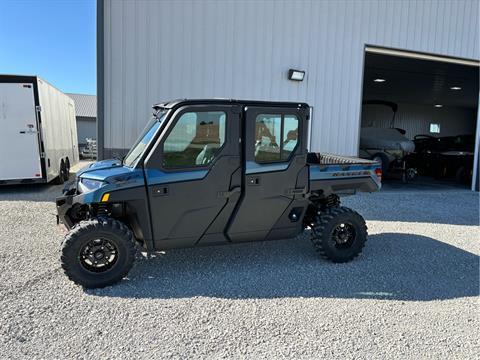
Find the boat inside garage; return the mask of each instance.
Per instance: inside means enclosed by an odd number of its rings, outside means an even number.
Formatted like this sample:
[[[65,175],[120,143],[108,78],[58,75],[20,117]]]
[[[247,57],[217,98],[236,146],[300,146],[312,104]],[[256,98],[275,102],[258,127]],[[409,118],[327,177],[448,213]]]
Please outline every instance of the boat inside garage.
[[[479,63],[474,61],[367,47],[365,55],[359,157],[374,159],[382,164],[384,183],[389,187],[428,189],[447,188],[471,188],[474,171],[474,160],[478,147],[476,141],[479,93]]]

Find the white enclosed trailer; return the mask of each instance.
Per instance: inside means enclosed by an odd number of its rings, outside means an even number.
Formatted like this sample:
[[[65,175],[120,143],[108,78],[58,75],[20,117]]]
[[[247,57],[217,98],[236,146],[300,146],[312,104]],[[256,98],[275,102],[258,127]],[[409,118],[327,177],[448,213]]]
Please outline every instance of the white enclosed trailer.
[[[45,183],[55,180],[59,183],[66,181],[71,166],[79,161],[74,101],[69,97],[45,81],[35,76],[0,75],[0,184],[25,183]]]

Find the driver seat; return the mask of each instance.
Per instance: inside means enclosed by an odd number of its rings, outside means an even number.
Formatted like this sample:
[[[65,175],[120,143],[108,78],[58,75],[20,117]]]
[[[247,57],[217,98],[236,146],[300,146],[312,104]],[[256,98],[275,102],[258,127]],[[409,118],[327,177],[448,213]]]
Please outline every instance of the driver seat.
[[[213,144],[211,143],[205,145],[202,150],[197,156],[195,162],[196,165],[205,165],[209,163],[213,160],[215,153],[218,147],[217,144]]]

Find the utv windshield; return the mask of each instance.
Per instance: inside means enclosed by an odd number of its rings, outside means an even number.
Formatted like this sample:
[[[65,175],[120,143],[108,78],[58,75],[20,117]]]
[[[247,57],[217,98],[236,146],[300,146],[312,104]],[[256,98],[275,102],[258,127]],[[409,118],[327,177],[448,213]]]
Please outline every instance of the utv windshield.
[[[132,147],[124,159],[123,164],[129,167],[135,167],[136,163],[153,137],[161,125],[165,117],[166,111],[161,111],[153,118],[149,121],[141,134],[136,142]]]

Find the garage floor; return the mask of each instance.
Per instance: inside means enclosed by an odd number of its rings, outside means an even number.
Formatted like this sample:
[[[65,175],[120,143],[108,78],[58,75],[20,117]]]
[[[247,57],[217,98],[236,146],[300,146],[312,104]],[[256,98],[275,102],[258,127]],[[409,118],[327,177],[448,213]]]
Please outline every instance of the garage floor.
[[[382,191],[457,191],[461,190],[470,191],[470,186],[465,184],[461,184],[456,182],[452,180],[437,180],[431,177],[417,177],[417,178],[405,184],[399,180],[395,179],[388,179],[383,181],[382,187]]]
[[[148,260],[140,256],[128,279],[116,286],[94,291],[85,291],[68,281],[61,271],[58,259],[62,235],[55,226],[55,207],[52,201],[61,187],[45,186],[36,188],[0,188],[0,352],[4,358],[129,358],[136,357],[165,358],[320,358],[475,358],[480,351],[478,306],[479,284],[479,194],[466,191],[386,191],[347,198],[343,203],[361,212],[368,221],[370,237],[363,255],[349,264],[334,264],[318,259],[306,238],[218,247],[170,251]]]

